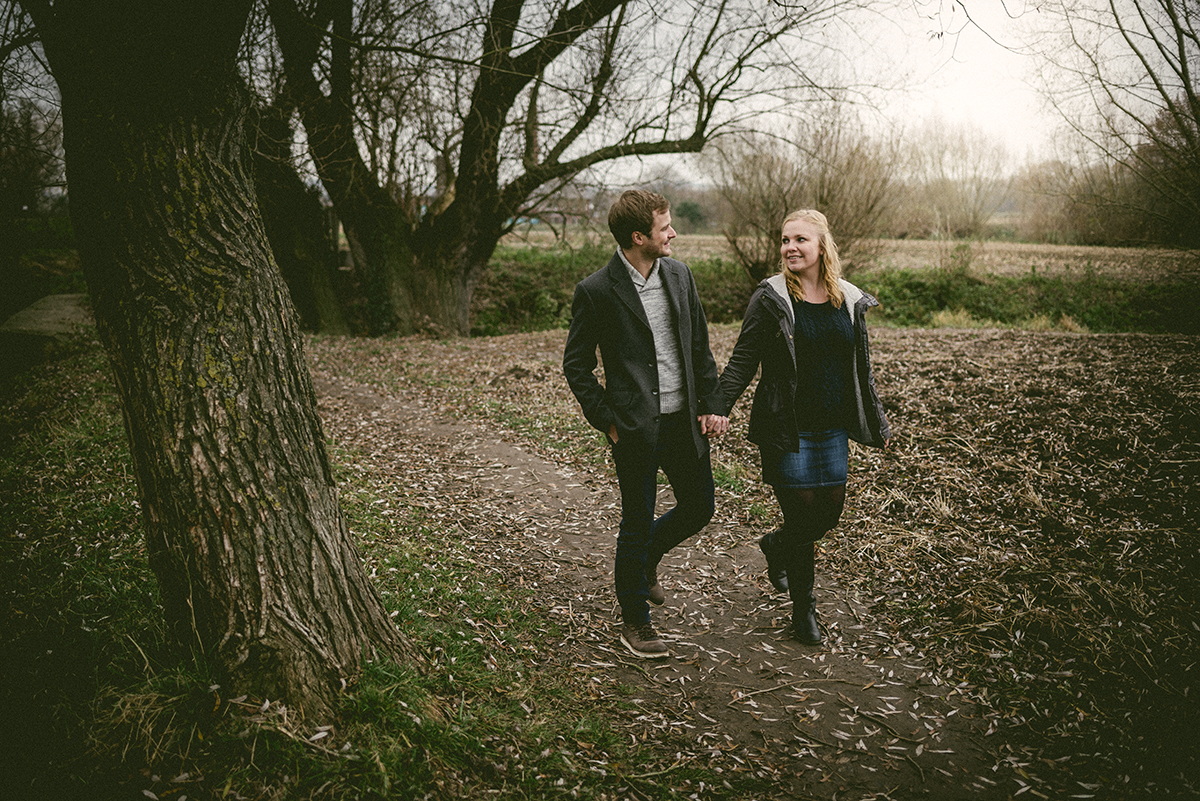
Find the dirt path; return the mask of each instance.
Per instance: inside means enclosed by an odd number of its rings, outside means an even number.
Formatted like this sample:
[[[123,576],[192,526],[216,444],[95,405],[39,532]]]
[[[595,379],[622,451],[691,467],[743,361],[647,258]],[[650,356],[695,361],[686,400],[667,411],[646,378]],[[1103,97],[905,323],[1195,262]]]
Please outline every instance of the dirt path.
[[[547,643],[547,669],[578,670],[600,696],[633,686],[640,728],[692,744],[687,753],[727,772],[756,771],[773,782],[779,798],[852,799],[914,799],[1009,798],[1022,784],[991,726],[925,656],[901,645],[871,617],[868,601],[835,585],[818,569],[818,605],[827,641],[820,647],[803,646],[789,638],[790,604],[767,584],[756,532],[722,517],[719,496],[717,517],[700,535],[669,554],[660,572],[668,604],[653,611],[656,626],[672,645],[671,659],[635,660],[617,641],[619,616],[612,590],[612,562],[619,511],[615,481],[562,467],[504,441],[497,432],[447,418],[415,396],[385,395],[318,370],[314,375],[328,433],[399,477],[408,501],[420,504],[422,494],[458,498],[456,526],[485,568],[503,579],[537,586],[547,614],[565,633],[561,642]]]

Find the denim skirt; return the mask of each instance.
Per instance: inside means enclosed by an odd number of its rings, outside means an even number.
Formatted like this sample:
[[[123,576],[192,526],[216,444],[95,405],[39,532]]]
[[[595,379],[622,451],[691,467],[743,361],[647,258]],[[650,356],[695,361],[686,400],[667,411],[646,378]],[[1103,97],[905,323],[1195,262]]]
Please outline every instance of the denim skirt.
[[[773,487],[784,488],[812,488],[845,485],[847,480],[848,450],[848,433],[846,429],[841,428],[817,432],[799,432],[799,451],[790,453],[768,448],[760,448],[764,481]]]

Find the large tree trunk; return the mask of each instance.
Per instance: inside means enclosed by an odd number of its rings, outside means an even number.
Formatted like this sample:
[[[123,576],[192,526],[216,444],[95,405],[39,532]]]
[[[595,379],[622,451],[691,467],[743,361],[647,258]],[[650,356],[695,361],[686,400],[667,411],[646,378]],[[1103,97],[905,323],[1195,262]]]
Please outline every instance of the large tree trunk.
[[[374,297],[387,303],[390,314],[390,329],[402,334],[432,334],[438,336],[469,336],[469,311],[471,292],[499,239],[498,232],[480,246],[473,225],[451,228],[445,237],[414,235],[403,230],[410,227],[398,203],[372,206],[368,211],[350,209],[343,221],[356,266],[369,267],[370,272],[386,274],[386,280],[380,279],[382,290]]]
[[[365,574],[340,511],[297,324],[259,218],[243,128],[246,111],[234,61],[250,3],[97,2],[29,3],[61,90],[72,211],[99,329],[115,371],[141,494],[151,564],[158,579],[168,622],[178,640],[218,671],[229,692],[284,700],[306,715],[325,715],[332,708],[340,682],[357,674],[364,654],[415,656],[389,619]]]
[[[381,192],[375,192],[370,202],[347,201],[344,192],[340,192],[334,203],[349,245],[352,263],[365,303],[369,334],[376,335],[392,332],[408,334],[418,331],[419,310],[414,302],[408,280],[408,272],[413,258],[408,246],[407,222],[392,203],[383,201]],[[360,187],[353,185],[352,193],[359,194]],[[325,184],[337,186],[335,181]]]
[[[317,6],[308,18],[293,0],[273,0],[269,4],[272,22],[282,50],[289,90],[303,120],[308,146],[319,176],[344,226],[361,289],[367,299],[371,333],[432,333],[443,336],[469,336],[470,294],[501,236],[494,207],[498,192],[494,184],[487,195],[493,206],[486,219],[458,212],[432,212],[423,221],[418,210],[405,208],[383,188],[363,160],[355,135],[353,93],[349,78],[353,56],[349,32],[353,5],[346,0]],[[333,54],[329,95],[315,78],[313,69],[327,25],[340,33],[332,39]],[[488,175],[498,170],[494,151],[489,153]],[[472,196],[473,209],[487,202]]]
[[[482,277],[503,233],[496,216],[494,200],[488,192],[480,192],[475,196],[484,198],[483,208],[478,204],[465,204],[458,199],[420,231],[416,241],[420,256],[413,264],[413,274],[425,283],[426,292],[421,297],[422,307],[430,315],[437,315],[438,323],[460,336],[470,336],[470,310],[472,294]]]

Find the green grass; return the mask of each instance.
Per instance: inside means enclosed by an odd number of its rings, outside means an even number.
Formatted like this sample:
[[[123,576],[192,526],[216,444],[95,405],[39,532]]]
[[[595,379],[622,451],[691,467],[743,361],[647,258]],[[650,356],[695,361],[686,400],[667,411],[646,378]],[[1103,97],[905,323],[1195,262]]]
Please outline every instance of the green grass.
[[[472,335],[492,335],[564,328],[569,325],[572,301],[575,284],[605,264],[612,255],[611,249],[588,245],[578,248],[560,247],[546,248],[500,246],[496,251],[474,294],[471,311]]]
[[[633,688],[596,690],[586,676],[548,662],[547,647],[564,638],[527,587],[489,575],[425,510],[411,506],[357,454],[330,443],[345,514],[386,606],[410,639],[428,655],[429,667],[375,663],[348,690],[336,725],[325,738],[312,743],[284,723],[278,702],[263,709],[261,699],[231,699],[166,639],[153,572],[148,569],[125,433],[103,355],[95,341],[79,340],[59,359],[18,377],[0,397],[0,580],[4,587],[0,641],[0,712],[6,722],[0,745],[12,769],[1,777],[6,788],[28,798],[142,797],[143,789],[162,797],[411,798],[614,798],[636,792],[683,797],[734,779],[700,768],[673,764],[676,747],[630,740],[631,722],[638,714]]]
[[[1103,275],[1085,265],[1083,269],[1059,276],[1041,273],[1034,267],[1022,275],[989,275],[972,268],[970,246],[960,244],[946,257],[945,264],[921,269],[858,269],[850,280],[875,295],[883,305],[871,313],[874,322],[903,327],[992,327],[1103,333],[1138,332],[1200,334],[1200,316],[1191,312],[1188,299],[1195,286],[1180,282],[1156,284]],[[591,245],[579,248],[499,248],[471,303],[474,335],[494,335],[568,327],[574,284],[607,262],[612,254],[610,248]],[[710,324],[740,323],[753,288],[743,269],[730,259],[710,257],[690,263]]]
[[[73,795],[73,783],[120,782],[126,778],[118,767],[79,759],[89,749],[94,703],[109,687],[139,679],[167,659],[153,576],[147,566],[121,416],[111,391],[104,357],[95,343],[76,342],[62,358],[16,378],[0,398],[0,583],[4,588],[0,609],[0,715],[5,721],[0,747],[16,770],[4,782],[15,788],[37,779],[41,796]]]
[[[751,475],[749,471],[739,462],[722,460],[718,458],[713,460],[713,473],[714,483],[717,489],[727,492],[740,494],[745,491],[748,485],[752,484],[757,480],[757,476]]]
[[[557,246],[548,248],[502,246],[498,248],[473,295],[471,308],[472,336],[488,336],[565,328],[569,326],[575,284],[604,266],[613,255],[614,249],[607,246],[585,245],[580,247]],[[690,263],[710,323],[740,322],[754,287],[740,266],[729,260],[710,257]]]

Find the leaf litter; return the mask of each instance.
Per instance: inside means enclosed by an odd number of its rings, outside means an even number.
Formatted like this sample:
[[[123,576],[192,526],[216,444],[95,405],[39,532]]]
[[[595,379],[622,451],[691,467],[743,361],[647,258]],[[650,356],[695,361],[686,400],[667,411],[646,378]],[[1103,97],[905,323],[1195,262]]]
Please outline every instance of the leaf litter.
[[[620,505],[602,437],[586,426],[560,372],[563,331],[463,341],[312,339],[309,348],[328,434],[364,454],[364,468],[392,477],[394,508],[416,508],[443,524],[491,582],[529,586],[564,636],[534,649],[542,670],[574,670],[598,698],[610,698],[635,741],[676,749],[675,762],[698,760],[719,771],[768,778],[782,798],[1180,797],[1197,792],[1195,660],[1199,652],[1197,507],[1200,503],[1200,370],[1195,337],[884,329],[873,330],[873,364],[896,437],[888,453],[853,447],[847,507],[841,525],[820,545],[817,597],[827,643],[814,649],[788,639],[789,603],[769,588],[756,540],[776,524],[774,502],[757,477],[757,453],[744,439],[750,393],[739,402],[732,431],[713,445],[719,509],[707,529],[668,556],[661,575],[669,602],[653,614],[674,655],[651,663],[632,659],[619,644],[610,572]],[[716,327],[711,342],[720,366],[732,350],[737,328]]]

